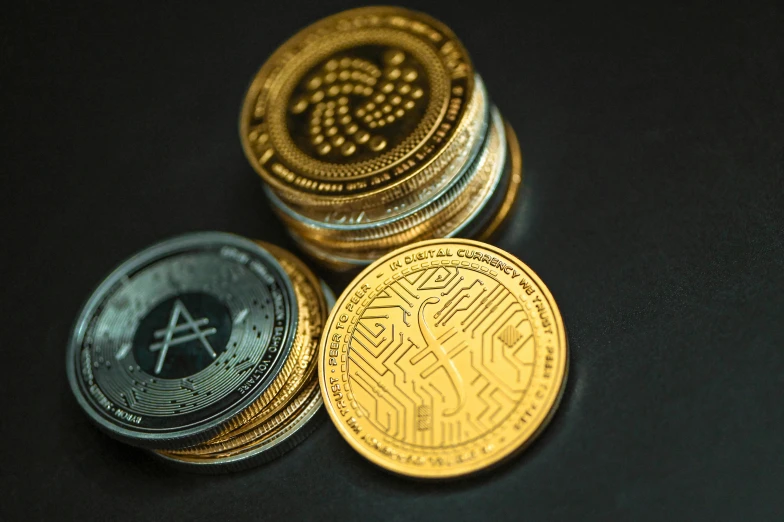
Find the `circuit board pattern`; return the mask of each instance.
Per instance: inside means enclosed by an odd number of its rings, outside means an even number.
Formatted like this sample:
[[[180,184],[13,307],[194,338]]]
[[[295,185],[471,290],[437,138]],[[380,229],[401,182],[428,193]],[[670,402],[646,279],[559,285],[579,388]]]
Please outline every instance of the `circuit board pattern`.
[[[348,353],[348,374],[358,411],[390,438],[406,444],[433,448],[460,445],[482,436],[504,421],[525,396],[533,373],[536,354],[536,341],[529,317],[516,297],[502,284],[486,273],[467,268],[440,266],[420,269],[394,281],[380,291],[363,312],[354,330]]]

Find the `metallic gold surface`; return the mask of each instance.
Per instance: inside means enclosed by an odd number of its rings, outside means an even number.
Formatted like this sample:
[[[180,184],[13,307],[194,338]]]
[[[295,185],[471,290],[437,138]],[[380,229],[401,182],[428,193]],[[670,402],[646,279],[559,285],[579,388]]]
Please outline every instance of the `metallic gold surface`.
[[[249,88],[241,114],[240,131],[246,155],[259,174],[287,202],[321,208],[360,200],[389,201],[413,191],[438,174],[440,157],[456,155],[462,145],[456,143],[470,123],[464,116],[474,92],[474,72],[467,52],[448,27],[426,15],[396,7],[368,7],[343,12],[314,23],[283,44],[262,67]]]
[[[501,151],[491,131],[481,157],[477,159],[474,181],[462,188],[460,197],[455,200],[458,204],[452,205],[438,217],[431,219],[432,215],[415,226],[399,226],[398,235],[386,236],[387,244],[359,240],[340,242],[333,238],[322,240],[321,229],[314,229],[315,234],[299,235],[303,227],[301,223],[291,223],[288,219],[284,219],[294,238],[305,252],[333,270],[340,271],[358,270],[389,251],[395,246],[399,247],[416,241],[442,237],[466,237],[465,225],[480,212],[491,211],[487,223],[478,233],[485,239],[497,229],[507,216],[515,201],[522,182],[522,159],[518,143],[512,127],[507,123],[503,126],[506,151]],[[497,190],[503,190],[504,194],[496,208],[485,209],[489,198]],[[497,179],[502,162],[508,171],[501,180]]]
[[[465,119],[469,123],[454,144],[454,154],[443,155],[430,166],[438,173],[432,179],[420,185],[414,191],[383,203],[372,205],[370,201],[350,200],[342,206],[319,207],[306,204],[298,205],[283,202],[269,186],[266,190],[274,205],[274,209],[281,215],[301,222],[306,226],[349,233],[383,224],[418,211],[450,189],[470,165],[472,159],[478,154],[488,132],[490,104],[481,78],[477,75],[475,79],[475,89],[465,114]]]
[[[426,478],[454,477],[492,466],[528,444],[548,422],[559,401],[567,371],[567,342],[564,324],[552,295],[531,269],[508,253],[486,244],[468,240],[444,239],[418,243],[388,254],[363,271],[341,295],[327,320],[319,357],[319,380],[327,411],[343,437],[363,456],[394,473]]]
[[[283,212],[279,214],[291,231],[315,243],[325,245],[337,252],[345,251],[372,260],[395,248],[411,242],[440,236],[439,229],[445,226],[448,231],[451,222],[461,222],[462,214],[468,215],[482,200],[482,196],[494,186],[490,178],[501,175],[505,160],[505,145],[503,123],[497,111],[479,157],[463,176],[456,180],[447,191],[429,201],[414,212],[410,212],[383,223],[371,223],[366,226],[334,228],[306,222],[302,217]]]
[[[517,137],[511,125],[507,121],[506,126],[506,133],[508,148],[508,161],[512,162],[510,166],[511,171],[506,190],[506,194],[502,203],[496,214],[491,221],[477,237],[476,239],[480,241],[486,241],[491,238],[499,229],[513,208],[518,198],[523,179],[523,160],[521,151]]]

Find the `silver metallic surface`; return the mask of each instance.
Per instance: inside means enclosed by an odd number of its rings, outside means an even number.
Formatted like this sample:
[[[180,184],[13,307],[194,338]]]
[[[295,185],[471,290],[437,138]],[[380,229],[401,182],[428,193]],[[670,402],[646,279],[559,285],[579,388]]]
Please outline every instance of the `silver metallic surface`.
[[[310,401],[304,405],[301,411],[278,432],[260,444],[249,447],[231,456],[214,458],[194,457],[183,457],[175,458],[156,452],[150,452],[156,457],[185,471],[208,474],[216,474],[247,469],[273,460],[288,452],[301,443],[320,426],[327,417],[322,407],[323,403],[320,394],[316,393]],[[335,303],[335,296],[329,287],[321,280],[321,286],[327,302],[328,309],[331,310]]]
[[[176,237],[150,247],[127,260],[98,287],[84,307],[76,323],[69,343],[66,363],[69,381],[78,402],[94,422],[112,436],[136,446],[162,449],[187,446],[209,439],[237,414],[246,408],[268,387],[289,354],[297,322],[297,309],[290,281],[276,260],[256,244],[238,236],[216,232],[203,232]]]

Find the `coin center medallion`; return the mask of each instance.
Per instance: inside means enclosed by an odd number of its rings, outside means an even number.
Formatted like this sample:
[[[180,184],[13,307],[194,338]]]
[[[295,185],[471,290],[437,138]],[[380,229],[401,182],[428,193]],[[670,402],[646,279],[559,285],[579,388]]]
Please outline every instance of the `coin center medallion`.
[[[167,299],[152,309],[140,323],[133,341],[133,351],[134,357],[141,370],[151,375],[169,379],[183,378],[195,374],[210,365],[226,349],[226,345],[231,333],[231,318],[228,308],[213,296],[205,293],[189,293]]]
[[[399,145],[416,127],[424,115],[430,88],[425,69],[417,59],[398,48],[376,45],[363,45],[334,55],[323,61],[306,74],[293,93],[288,114],[288,125],[299,148],[316,159],[341,163],[352,161],[365,161]]]

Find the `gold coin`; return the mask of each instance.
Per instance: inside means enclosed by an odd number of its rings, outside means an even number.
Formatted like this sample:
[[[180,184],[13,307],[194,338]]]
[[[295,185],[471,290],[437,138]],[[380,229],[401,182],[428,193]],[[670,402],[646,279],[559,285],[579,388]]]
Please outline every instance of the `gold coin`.
[[[426,15],[396,7],[368,7],[347,11],[324,19],[299,32],[274,53],[256,75],[245,98],[240,121],[241,138],[248,160],[285,201],[321,206],[371,197],[396,197],[411,191],[439,170],[427,168],[444,153],[454,153],[452,143],[467,123],[463,117],[474,90],[474,73],[468,54],[449,28]]]
[[[444,153],[435,161],[429,165],[428,169],[438,174],[432,177],[422,176],[417,178],[415,188],[413,179],[408,182],[413,191],[395,198],[393,194],[388,194],[388,199],[379,202],[350,200],[344,205],[332,205],[324,207],[313,206],[307,202],[300,204],[284,203],[271,189],[266,190],[273,203],[273,209],[280,214],[284,220],[288,217],[313,227],[348,231],[355,228],[371,228],[398,218],[402,215],[414,212],[429,204],[432,198],[442,194],[449,189],[478,153],[486,140],[486,129],[490,105],[486,91],[480,77],[476,74],[474,94],[468,104],[464,117],[467,123],[465,130],[456,136],[449,153]]]
[[[535,273],[518,259],[493,246],[470,240],[442,239],[418,243],[390,253],[364,270],[339,298],[325,326],[319,358],[319,378],[326,409],[343,437],[363,456],[388,470],[413,477],[438,478],[459,476],[496,464],[530,442],[550,420],[560,398],[567,373],[567,341],[563,321],[553,297]]]

